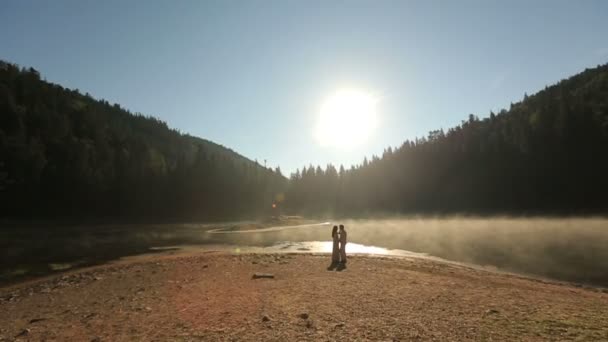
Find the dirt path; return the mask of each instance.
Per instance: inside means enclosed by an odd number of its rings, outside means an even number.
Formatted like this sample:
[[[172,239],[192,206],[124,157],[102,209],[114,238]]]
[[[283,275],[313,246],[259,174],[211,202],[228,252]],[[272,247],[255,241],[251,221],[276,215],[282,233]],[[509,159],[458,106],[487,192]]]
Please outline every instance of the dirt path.
[[[608,340],[608,292],[494,273],[428,260],[354,256],[343,271],[327,271],[328,257],[324,255],[249,254],[236,256],[225,253],[196,253],[173,252],[136,257],[114,263],[0,289],[0,340],[121,341],[262,340],[273,341],[318,340],[438,340]],[[275,279],[251,279],[255,272],[272,273]]]

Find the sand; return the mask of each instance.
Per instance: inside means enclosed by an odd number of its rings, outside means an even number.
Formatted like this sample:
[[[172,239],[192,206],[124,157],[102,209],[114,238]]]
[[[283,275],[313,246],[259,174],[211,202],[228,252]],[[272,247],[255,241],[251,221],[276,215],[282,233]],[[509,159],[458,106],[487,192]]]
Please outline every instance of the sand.
[[[171,251],[165,253],[128,258],[105,265],[69,272],[0,289],[0,341],[26,340],[93,341],[352,341],[360,340],[389,341],[429,340],[444,341],[489,340],[608,340],[608,290],[578,287],[568,284],[493,272],[430,260],[366,256],[352,256],[343,271],[327,270],[330,256],[305,254],[252,254],[236,255],[225,252]],[[274,278],[252,279],[255,272],[272,274]]]

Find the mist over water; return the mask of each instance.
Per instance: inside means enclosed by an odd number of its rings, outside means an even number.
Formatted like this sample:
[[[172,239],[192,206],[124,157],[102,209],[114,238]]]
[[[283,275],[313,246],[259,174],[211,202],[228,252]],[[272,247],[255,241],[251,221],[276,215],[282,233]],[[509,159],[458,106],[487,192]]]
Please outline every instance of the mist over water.
[[[43,227],[4,227],[0,232],[1,280],[5,281],[17,276],[42,274],[72,266],[97,263],[127,255],[149,252],[154,247],[189,245],[215,246],[220,245],[266,247],[288,242],[329,241],[332,224],[345,224],[350,243],[423,253],[449,260],[493,267],[503,270],[608,287],[608,218],[564,218],[454,217],[444,218],[410,217],[404,218],[331,221],[323,224],[265,229],[257,231],[230,230],[237,224],[188,224],[134,225],[53,228]]]
[[[451,218],[379,220],[375,221],[351,221],[346,224],[351,226],[353,241],[386,247],[426,253],[446,259],[486,266],[491,266],[510,271],[525,273],[578,282],[608,285],[608,220],[601,218],[574,218],[570,219],[540,218],[470,218],[455,217]]]

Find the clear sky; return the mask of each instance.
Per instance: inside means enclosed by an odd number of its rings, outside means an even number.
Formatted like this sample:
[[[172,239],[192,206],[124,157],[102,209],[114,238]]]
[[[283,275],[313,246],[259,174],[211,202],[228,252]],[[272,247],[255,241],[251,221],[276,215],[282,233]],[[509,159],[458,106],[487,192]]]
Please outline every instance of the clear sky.
[[[220,143],[252,159],[267,160],[269,166],[280,166],[286,174],[304,165],[361,163],[363,157],[381,153],[385,147],[400,145],[404,140],[426,135],[429,130],[452,127],[472,113],[484,117],[521,99],[524,93],[532,93],[584,69],[608,62],[608,1],[404,1],[362,1],[220,0],[216,1],[92,0],[55,1],[1,0],[0,5],[0,59],[38,69],[47,80],[120,104],[129,110],[159,117],[173,128]],[[356,146],[336,147],[322,145],[315,139],[314,130],[322,105],[329,95],[345,88],[371,93],[379,99],[376,104],[377,124],[367,140]]]

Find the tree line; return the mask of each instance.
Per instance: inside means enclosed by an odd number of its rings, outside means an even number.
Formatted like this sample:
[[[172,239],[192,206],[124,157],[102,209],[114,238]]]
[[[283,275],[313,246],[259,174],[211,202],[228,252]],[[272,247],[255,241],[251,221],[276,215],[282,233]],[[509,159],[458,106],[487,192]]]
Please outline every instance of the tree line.
[[[167,127],[166,123],[154,118],[132,113],[118,106],[42,80],[37,70],[0,61],[0,218],[52,218],[63,217],[161,219],[187,219],[210,220],[248,218],[267,214],[276,195],[283,192],[288,182],[278,168],[274,170],[267,168],[215,143],[180,133]]]
[[[425,137],[405,142],[396,149],[387,148],[384,153],[347,170],[329,165],[324,169],[311,166],[302,168],[291,175],[286,204],[290,211],[309,214],[329,214],[347,216],[365,215],[371,213],[420,213],[529,214],[546,213],[557,214],[608,213],[608,64],[584,72],[549,87],[510,106],[509,110],[492,113],[482,119],[472,114],[458,126],[449,129],[432,131]]]
[[[608,65],[598,66],[546,88],[499,112],[481,119],[472,114],[458,126],[430,132],[427,137],[406,141],[399,147],[386,149],[383,154],[346,169],[341,166],[307,166],[285,178],[278,167],[273,170],[218,144],[172,130],[162,121],[123,109],[119,106],[42,80],[38,71],[0,61],[0,218],[46,218],[67,217],[165,220],[229,220],[283,214],[354,216],[375,213],[399,214],[406,213],[560,213],[607,213],[608,207]],[[278,204],[278,210],[272,210],[271,203]]]

